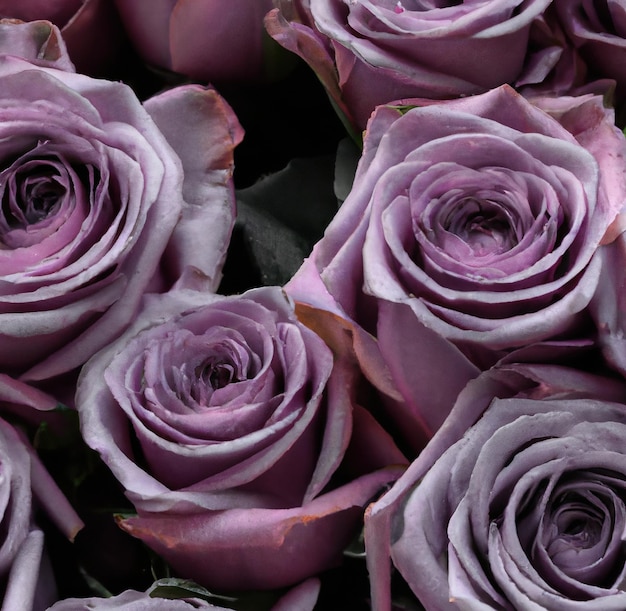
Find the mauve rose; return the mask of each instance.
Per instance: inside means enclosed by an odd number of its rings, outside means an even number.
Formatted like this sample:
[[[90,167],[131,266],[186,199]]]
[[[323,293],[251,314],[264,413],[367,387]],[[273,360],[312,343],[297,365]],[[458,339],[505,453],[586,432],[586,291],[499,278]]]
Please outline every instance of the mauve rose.
[[[622,0],[555,0],[554,4],[560,18],[563,28],[586,62],[591,74],[596,77],[600,76],[614,79],[617,84],[617,95],[620,102],[626,101],[626,2]]]
[[[207,587],[225,590],[277,588],[294,584],[337,563],[345,546],[357,532],[366,503],[398,475],[397,468],[347,475],[342,466],[357,419],[352,400],[352,369],[334,363],[333,355],[321,338],[296,320],[291,304],[279,288],[267,287],[230,298],[183,290],[146,298],[146,309],[125,335],[85,364],[77,385],[76,403],[86,444],[97,451],[124,488],[139,515],[119,520],[122,528],[142,540],[166,560],[182,577],[190,578]],[[396,449],[382,467],[403,459]],[[376,437],[377,454],[384,439]]]
[[[120,61],[120,55],[124,47],[125,35],[113,0],[0,0],[0,18],[17,19],[25,21],[48,20],[60,28],[70,56],[78,71],[93,75],[106,73],[112,69],[115,63]]]
[[[420,0],[276,0],[276,8],[266,17],[266,25],[271,36],[285,47],[301,56],[316,72],[334,99],[358,128],[364,128],[370,114],[376,106],[403,97],[449,98],[482,92],[505,83],[512,83],[523,73],[531,24],[550,4],[550,0],[485,0],[470,2],[427,2]]]
[[[626,607],[626,593],[623,589],[626,561],[623,540],[626,523],[626,386],[619,381],[555,365],[515,365],[494,368],[471,382],[461,394],[445,426],[392,489],[367,511],[365,535],[375,611],[389,611],[389,557],[427,611],[450,609],[621,609]]]
[[[273,41],[267,37],[263,24],[264,15],[272,8],[272,0],[168,0],[116,0],[119,12],[129,37],[142,57],[152,65],[186,75],[194,79],[222,84],[233,83],[247,84],[265,79],[271,66]]]
[[[131,322],[144,291],[166,288],[174,282],[202,282],[209,291],[217,288],[234,220],[234,200],[232,183],[233,149],[242,132],[230,108],[214,90],[191,86],[173,89],[147,100],[142,106],[129,87],[121,83],[95,79],[73,72],[57,29],[45,21],[0,25],[0,195],[2,203],[0,224],[0,369],[25,381],[46,380],[77,368],[116,336]],[[0,398],[7,393],[3,376]]]
[[[606,231],[626,199],[626,141],[599,97],[536,99],[546,113],[505,86],[484,94],[440,103],[409,99],[406,106],[379,106],[367,128],[362,154],[351,191],[309,258],[285,287],[294,300],[350,319],[362,343],[375,338],[389,370],[365,366],[369,379],[391,378],[406,402],[414,424],[403,429],[425,428],[429,436],[441,423],[455,397],[467,381],[511,351],[551,339],[578,342],[589,332],[587,307],[597,285],[601,262],[595,255]]]

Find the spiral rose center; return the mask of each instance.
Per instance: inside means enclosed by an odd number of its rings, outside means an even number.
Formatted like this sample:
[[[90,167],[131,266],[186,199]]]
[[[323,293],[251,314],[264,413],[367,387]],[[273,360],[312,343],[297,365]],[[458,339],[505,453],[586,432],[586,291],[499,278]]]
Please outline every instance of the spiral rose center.
[[[237,367],[231,362],[213,359],[211,359],[196,370],[196,377],[204,384],[215,390],[222,388],[234,382],[242,380],[241,376],[237,376]]]
[[[40,241],[44,236],[52,234],[65,222],[61,212],[69,190],[71,181],[60,160],[51,159],[20,159],[0,174],[0,185],[2,189],[0,224],[1,241],[8,248],[26,247]]]
[[[619,490],[619,481],[610,475],[589,473],[594,479],[585,480],[584,484],[567,480],[556,488],[544,518],[539,545],[546,552],[541,552],[538,565],[542,567],[542,576],[557,589],[567,591],[570,586],[563,576],[579,583],[592,584],[598,587],[612,587],[620,578],[626,560],[621,539],[625,524],[625,506]]]
[[[602,517],[588,508],[578,507],[576,503],[574,506],[566,508],[556,519],[557,534],[556,541],[565,543],[573,549],[580,548],[589,548],[599,541],[602,529]]]
[[[468,198],[460,203],[459,209],[452,212],[444,222],[444,228],[449,232],[455,235],[468,245],[474,254],[479,257],[492,254],[497,254],[507,251],[515,244],[515,239],[510,230],[510,222],[499,206],[492,202],[486,202],[473,198]]]

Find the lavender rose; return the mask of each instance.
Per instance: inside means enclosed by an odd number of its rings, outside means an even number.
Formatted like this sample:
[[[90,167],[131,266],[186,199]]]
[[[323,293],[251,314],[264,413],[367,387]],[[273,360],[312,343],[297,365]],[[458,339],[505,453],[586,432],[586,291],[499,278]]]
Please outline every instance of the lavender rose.
[[[428,611],[459,608],[476,609],[620,609],[626,604],[623,582],[626,569],[623,535],[626,518],[626,463],[623,450],[626,439],[626,387],[618,381],[552,365],[512,365],[489,371],[468,385],[440,433],[386,496],[370,509],[366,525],[366,546],[373,551],[370,564],[376,611],[390,610],[388,553],[415,595]],[[462,428],[478,421],[463,434]]]
[[[534,18],[540,16],[551,0],[506,0],[470,2],[425,2],[414,0],[391,2],[387,0],[278,0],[276,9],[268,15],[266,23],[270,34],[288,49],[301,55],[316,71],[334,99],[359,129],[364,128],[370,114],[376,106],[403,97],[449,98],[482,92],[505,83],[513,83],[522,73],[527,53],[530,28]]]
[[[622,0],[556,0],[554,4],[560,18],[563,28],[584,59],[592,75],[610,78],[616,80],[618,99],[621,103],[626,101],[626,3]]]
[[[222,297],[182,290],[147,300],[147,307],[127,334],[86,363],[79,379],[76,398],[84,439],[103,459],[124,488],[139,515],[120,520],[120,526],[149,545],[185,577],[214,589],[271,589],[294,584],[335,564],[358,528],[365,504],[398,473],[395,469],[353,474],[343,468],[356,418],[353,414],[351,368],[335,365],[333,355],[322,339],[296,320],[291,305],[279,288],[267,287],[233,297]],[[396,452],[382,466],[398,461]]]
[[[272,8],[272,0],[231,0],[226,4],[220,0],[160,0],[147,3],[140,0],[116,0],[119,12],[129,36],[138,51],[146,61],[155,66],[183,74],[198,80],[224,84],[240,83],[247,84],[267,78],[272,68],[274,48],[281,49],[266,34],[263,24],[263,17]]]
[[[215,91],[194,86],[182,87],[151,98],[143,106],[123,83],[97,80],[73,72],[58,31],[47,22],[0,24],[0,123],[2,147],[0,154],[1,209],[0,223],[0,369],[25,381],[46,380],[76,368],[123,330],[132,319],[145,290],[162,290],[178,280],[202,282],[208,290],[216,290],[233,223],[232,152],[242,133],[229,107]]]
[[[444,103],[413,102],[417,107],[380,106],[370,120],[352,190],[310,257],[285,288],[298,301],[342,315],[375,339],[389,371],[365,365],[372,381],[390,377],[409,406],[413,425],[433,432],[440,425],[459,390],[478,372],[512,351],[554,338],[577,342],[587,334],[587,307],[596,288],[601,261],[596,254],[607,229],[625,200],[625,139],[598,97],[537,99],[552,117],[505,86],[484,94]]]

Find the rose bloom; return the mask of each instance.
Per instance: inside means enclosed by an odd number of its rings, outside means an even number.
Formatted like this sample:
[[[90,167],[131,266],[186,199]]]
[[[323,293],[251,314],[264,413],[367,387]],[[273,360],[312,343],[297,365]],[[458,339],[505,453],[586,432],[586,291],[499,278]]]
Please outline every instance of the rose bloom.
[[[538,99],[547,113],[504,86],[488,93],[443,103],[409,99],[404,106],[392,105],[379,107],[369,123],[352,190],[310,256],[285,288],[295,300],[351,320],[360,351],[379,349],[387,368],[363,362],[366,374],[380,388],[391,380],[408,406],[404,430],[426,429],[428,437],[441,423],[455,397],[469,379],[510,352],[549,340],[580,342],[590,333],[587,307],[596,288],[601,262],[596,253],[607,229],[625,200],[625,140],[598,96]]]
[[[473,2],[439,2],[372,0],[276,0],[277,8],[268,15],[266,22],[269,33],[282,45],[304,58],[320,77],[332,96],[358,129],[364,128],[370,114],[376,106],[403,97],[449,98],[482,92],[505,83],[513,83],[522,73],[527,54],[531,23],[550,5],[550,0],[492,0]]]
[[[70,56],[78,71],[90,74],[104,74],[111,70],[116,62],[119,62],[125,39],[123,29],[113,0],[26,0],[0,0],[0,18],[15,19],[25,21],[48,20],[60,28]]]
[[[388,557],[427,611],[450,609],[623,609],[626,605],[626,593],[623,588],[626,564],[623,539],[626,522],[626,388],[622,382],[555,365],[510,365],[488,371],[468,384],[441,430],[396,485],[371,508],[366,519],[365,537],[375,611],[390,610]]]
[[[263,16],[272,8],[272,0],[193,0],[189,1],[175,0],[116,0],[120,16],[131,40],[139,53],[149,64],[185,75],[197,80],[223,84],[246,83],[264,80],[269,74],[272,62],[273,42],[266,34],[263,24]]]
[[[555,0],[554,4],[563,28],[586,62],[592,75],[614,79],[617,84],[617,93],[620,103],[626,101],[626,2],[622,0]]]
[[[141,104],[128,86],[74,73],[57,29],[47,22],[0,24],[0,195],[2,203],[0,221],[0,369],[24,381],[44,381],[77,368],[124,329],[133,318],[145,290],[161,290],[178,281],[201,283],[207,290],[216,290],[234,220],[234,200],[232,184],[232,151],[242,132],[231,110],[214,90],[191,86],[170,90]],[[3,376],[0,398],[7,392]]]
[[[406,461],[379,429],[353,405],[352,369],[338,361],[321,338],[296,320],[292,306],[278,287],[265,287],[232,298],[180,290],[146,299],[146,308],[126,334],[85,364],[78,382],[76,401],[85,443],[97,451],[124,488],[138,515],[120,520],[121,528],[144,541],[182,575],[210,588],[225,590],[278,588],[291,585],[335,565],[358,530],[366,503],[399,474],[397,468],[369,470],[373,457],[390,448],[380,467]],[[352,456],[358,472],[345,470],[342,462],[355,442],[351,431],[365,428],[365,455]]]

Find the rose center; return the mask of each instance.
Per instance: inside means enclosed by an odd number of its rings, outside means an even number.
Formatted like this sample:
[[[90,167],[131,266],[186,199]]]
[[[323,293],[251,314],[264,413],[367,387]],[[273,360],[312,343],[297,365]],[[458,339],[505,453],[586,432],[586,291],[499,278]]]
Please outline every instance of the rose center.
[[[205,384],[209,386],[214,390],[225,387],[235,381],[241,381],[241,378],[237,376],[236,366],[233,363],[224,361],[210,360],[197,369],[196,373],[198,378]]]
[[[499,206],[491,202],[483,202],[470,197],[461,204],[462,214],[457,211],[448,218],[444,224],[445,229],[449,232],[454,234],[465,242],[471,249],[476,256],[481,256],[505,252],[514,246],[515,240],[512,234],[509,220]]]
[[[50,170],[33,175],[29,175],[24,178],[17,176],[5,186],[2,202],[2,210],[6,227],[12,229],[27,228],[44,220],[58,211],[67,189],[58,180],[58,176],[54,170]]]

